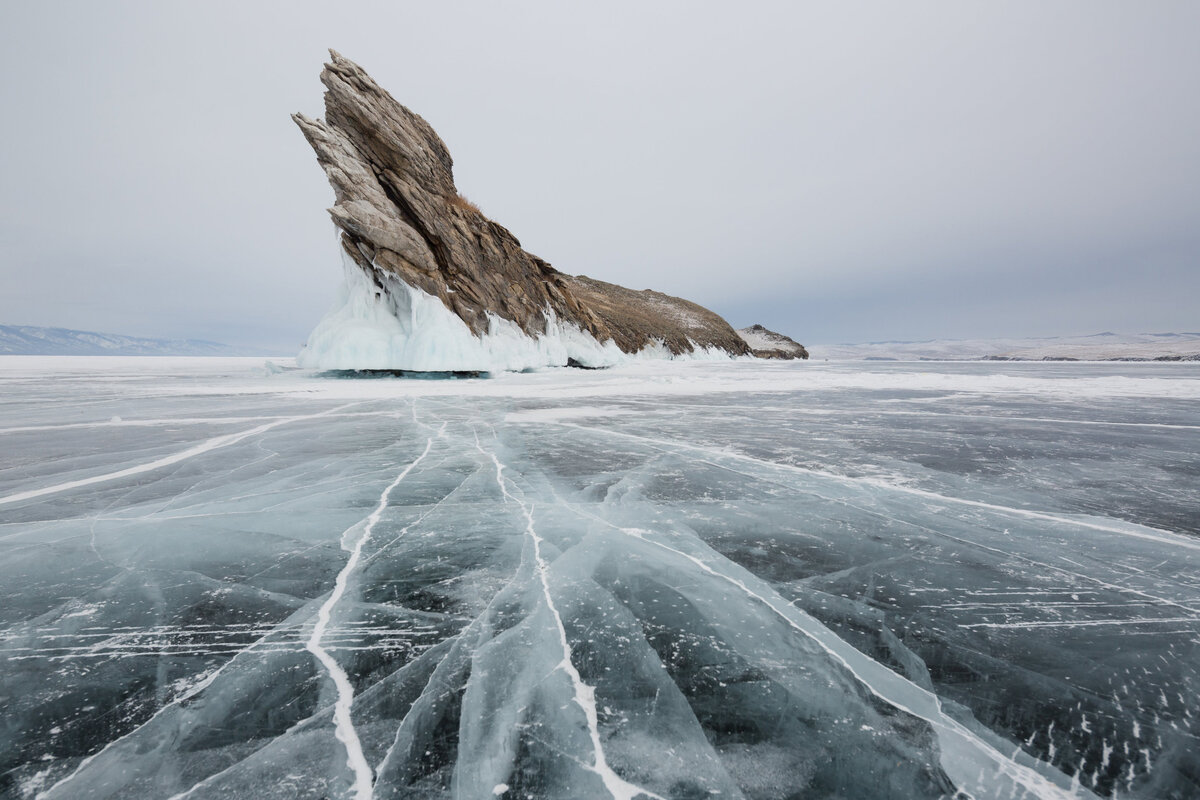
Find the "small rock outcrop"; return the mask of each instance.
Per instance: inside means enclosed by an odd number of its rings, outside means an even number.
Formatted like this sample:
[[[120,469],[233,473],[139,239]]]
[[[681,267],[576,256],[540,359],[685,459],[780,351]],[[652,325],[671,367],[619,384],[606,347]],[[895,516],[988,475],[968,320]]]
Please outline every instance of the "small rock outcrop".
[[[809,359],[809,354],[805,347],[789,337],[769,330],[758,323],[749,327],[736,330],[739,335],[743,339],[755,357],[769,359]]]
[[[333,188],[336,202],[329,211],[341,234],[341,244],[347,256],[373,281],[382,295],[396,291],[397,282],[437,299],[478,337],[486,334],[495,317],[512,323],[531,338],[545,333],[549,324],[568,324],[601,343],[613,342],[624,354],[660,346],[673,355],[716,349],[734,355],[749,354],[749,347],[719,315],[685,300],[650,291],[636,291],[584,277],[564,275],[543,260],[525,251],[512,232],[488,219],[456,190],[450,153],[436,132],[424,119],[396,101],[354,63],[333,51],[320,77],[326,89],[324,120],[294,114],[293,118],[313,148]]]

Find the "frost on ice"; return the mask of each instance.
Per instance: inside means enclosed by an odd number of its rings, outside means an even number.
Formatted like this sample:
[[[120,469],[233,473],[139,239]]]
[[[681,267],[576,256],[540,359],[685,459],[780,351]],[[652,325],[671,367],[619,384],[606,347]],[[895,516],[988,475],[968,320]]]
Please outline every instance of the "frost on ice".
[[[1196,798],[1200,625],[1200,512],[1193,487],[1200,447],[1200,368],[1187,365],[1078,366],[992,365],[629,364],[604,372],[561,370],[476,381],[340,380],[248,362],[0,362],[5,403],[0,470],[0,798],[151,798],[943,798]]]

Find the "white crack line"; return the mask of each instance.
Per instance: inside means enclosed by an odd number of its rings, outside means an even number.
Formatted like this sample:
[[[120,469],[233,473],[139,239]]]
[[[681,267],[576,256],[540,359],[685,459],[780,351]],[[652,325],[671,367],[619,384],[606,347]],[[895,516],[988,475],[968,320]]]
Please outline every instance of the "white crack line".
[[[88,422],[36,425],[0,428],[0,435],[22,433],[97,428],[153,427],[163,427],[175,425],[227,424],[265,420],[283,420],[292,418],[282,414],[264,415],[225,417],[140,418],[103,420]],[[372,412],[357,412],[336,415],[340,417],[385,416],[397,416],[395,411],[374,411]]]
[[[116,471],[0,497],[0,505],[10,504],[87,486],[119,479],[159,469],[217,449],[225,447],[284,424],[328,416],[361,403],[357,402],[346,404],[327,411],[306,415],[282,418],[244,431],[218,436],[186,449],[155,460]]]
[[[511,500],[518,504],[527,523],[525,532],[532,541],[536,568],[545,602],[554,619],[563,655],[562,661],[555,668],[563,670],[571,680],[574,690],[574,701],[585,714],[593,750],[594,764],[580,764],[598,776],[611,796],[617,800],[631,800],[639,796],[647,796],[656,800],[665,800],[661,796],[626,781],[616,774],[607,763],[600,738],[594,688],[585,683],[571,660],[572,649],[567,639],[564,624],[551,595],[548,580],[548,565],[541,553],[542,539],[536,530],[531,506],[508,491],[503,473],[504,467],[494,452],[484,452],[476,437],[476,446],[492,459],[496,467],[496,479],[506,501]]]
[[[648,544],[670,552],[690,562],[707,574],[735,586],[749,597],[762,603],[793,628],[805,635],[829,656],[841,665],[869,692],[890,705],[930,724],[944,749],[950,738],[965,743],[981,756],[992,762],[997,772],[1006,775],[1017,786],[1039,798],[1065,800],[1093,796],[1085,790],[1064,790],[1033,769],[1000,752],[982,738],[944,712],[939,697],[934,693],[920,687],[847,644],[816,619],[788,604],[778,605],[766,596],[756,593],[742,580],[717,570],[701,559],[648,537],[649,531],[621,526],[577,508],[559,499],[560,503],[571,510]],[[906,690],[912,693],[913,697],[922,707],[918,708],[896,696]],[[807,627],[793,618],[792,613],[812,625]],[[867,672],[873,673],[876,680],[872,681]]]
[[[730,450],[635,434],[609,429],[552,420],[544,420],[538,424],[551,424],[597,434],[628,438],[667,448],[686,451],[699,452],[785,471],[823,478],[849,485],[865,485],[924,498],[935,502],[984,509],[1013,516],[1037,519],[1067,526],[1072,526],[1143,539],[1193,550],[1200,550],[1200,542],[1175,532],[1135,523],[1117,524],[1105,524],[1068,515],[1006,506],[947,495],[900,484],[890,483],[882,479],[868,476],[857,478],[749,456]]]
[[[429,437],[422,453],[402,470],[387,488],[383,490],[378,504],[365,521],[365,526],[350,550],[350,557],[336,578],[334,589],[318,612],[318,618],[306,647],[323,665],[335,685],[338,696],[334,709],[335,735],[345,746],[347,753],[347,763],[354,773],[354,795],[360,800],[371,800],[374,774],[364,754],[351,717],[354,689],[345,671],[322,645],[321,641],[329,625],[332,610],[345,593],[349,576],[358,566],[364,546],[371,536],[372,531],[388,505],[391,493],[426,456],[431,448],[435,437]],[[342,546],[345,550],[347,538],[361,522],[342,533]]]

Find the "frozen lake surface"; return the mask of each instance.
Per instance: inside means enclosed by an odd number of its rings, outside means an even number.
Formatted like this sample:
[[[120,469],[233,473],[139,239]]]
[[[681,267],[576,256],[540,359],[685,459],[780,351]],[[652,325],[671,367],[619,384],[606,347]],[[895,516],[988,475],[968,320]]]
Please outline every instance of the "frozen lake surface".
[[[466,381],[319,376],[255,359],[0,358],[0,798],[907,798],[1200,797],[1200,364],[834,363],[644,363],[599,372],[563,369]]]

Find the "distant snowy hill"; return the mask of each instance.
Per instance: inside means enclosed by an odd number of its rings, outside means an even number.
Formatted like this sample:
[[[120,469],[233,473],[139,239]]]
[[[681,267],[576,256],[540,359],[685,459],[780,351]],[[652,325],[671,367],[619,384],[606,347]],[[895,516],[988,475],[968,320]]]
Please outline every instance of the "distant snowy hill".
[[[1084,360],[1139,360],[1172,359],[1200,360],[1200,332],[1137,334],[1118,334],[1106,332],[1087,336],[996,339],[906,341],[888,341],[857,344],[814,345],[809,348],[813,359],[856,360],[973,360],[987,358],[999,358],[1019,360],[1067,359]]]
[[[214,342],[193,340],[153,339],[48,327],[0,325],[0,355],[60,355],[83,356],[101,355],[124,356],[219,356],[263,355],[246,349]]]

